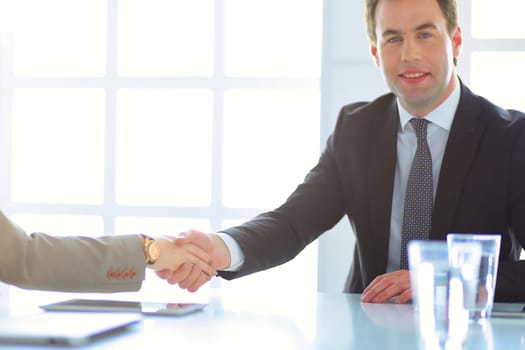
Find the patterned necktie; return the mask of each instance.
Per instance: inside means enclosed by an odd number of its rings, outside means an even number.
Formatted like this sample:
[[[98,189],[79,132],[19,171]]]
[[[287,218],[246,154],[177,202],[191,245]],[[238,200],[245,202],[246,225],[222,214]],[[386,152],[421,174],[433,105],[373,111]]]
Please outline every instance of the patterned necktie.
[[[424,119],[419,119],[413,118],[410,121],[416,133],[417,139],[417,149],[411,167],[408,179],[405,197],[402,231],[402,237],[400,263],[400,269],[408,269],[407,243],[411,240],[428,240],[430,233],[433,204],[432,160],[430,150],[427,141],[427,129],[428,121]]]

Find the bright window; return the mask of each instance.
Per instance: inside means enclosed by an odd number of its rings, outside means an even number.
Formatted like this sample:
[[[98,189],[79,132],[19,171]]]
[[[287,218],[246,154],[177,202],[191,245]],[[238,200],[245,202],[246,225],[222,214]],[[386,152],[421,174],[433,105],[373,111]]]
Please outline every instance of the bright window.
[[[480,39],[521,39],[525,38],[525,27],[523,24],[523,15],[525,12],[525,2],[522,0],[499,0],[496,2],[492,0],[472,0],[472,37]],[[463,12],[460,17],[464,17]]]
[[[467,82],[474,92],[483,96],[504,108],[525,110],[525,104],[522,97],[522,82],[525,77],[525,72],[523,68],[523,64],[525,57],[525,27],[523,23],[522,15],[525,11],[525,2],[521,0],[502,0],[497,2],[488,0],[473,0],[462,3],[462,9],[460,21],[472,24],[464,30],[465,40],[465,51],[460,60],[460,65],[466,68],[465,77],[470,77]]]
[[[115,190],[117,203],[124,205],[187,206],[205,207],[211,204],[211,185],[213,106],[213,95],[210,89],[159,89],[144,88],[140,89],[120,89],[117,96],[116,121],[116,177]]]
[[[223,181],[223,202],[228,207],[276,207],[285,200],[287,195],[303,180],[306,173],[318,159],[319,142],[311,142],[319,138],[319,91],[314,89],[283,89],[236,89],[226,91],[224,99],[225,118],[223,128],[224,132]],[[246,106],[255,106],[247,110]]]
[[[504,52],[496,51],[477,51],[472,54],[471,73],[471,86],[476,89],[476,93],[489,97],[492,102],[499,105],[504,108],[517,109],[525,111],[525,101],[522,97],[521,82],[525,81],[525,69],[522,68],[525,61],[525,51],[508,51]],[[497,68],[493,65],[497,61]]]
[[[322,0],[192,0],[0,0],[0,144],[0,208],[27,231],[43,231],[50,234],[95,236],[144,232],[153,235],[176,234],[188,228],[215,231],[250,218],[283,202],[318,159],[320,147],[320,90],[322,14]],[[315,292],[317,280],[317,246],[315,242],[289,265],[251,276],[246,283],[228,284],[217,279],[210,282],[213,287],[230,286],[241,295],[265,292],[263,286],[287,285],[289,293]],[[206,297],[210,287],[196,294],[186,293],[157,279],[154,274],[149,273],[140,293],[122,294],[129,298],[180,300]],[[30,300],[36,304],[69,297],[65,294],[23,291],[13,287],[10,291],[10,303],[22,304]]]
[[[118,60],[117,67],[119,74],[123,76],[159,77],[196,76],[202,76],[209,77],[213,75],[214,52],[214,0],[194,0],[190,1],[182,0],[127,0],[120,1],[118,6],[117,53]]]
[[[105,98],[103,89],[79,88],[75,89],[55,88],[17,88],[13,90],[12,111],[12,162],[11,169],[12,177],[11,188],[13,201],[25,203],[35,202],[41,203],[90,204],[95,205],[103,203],[104,161],[104,130]]]
[[[225,16],[224,20],[225,32],[224,40],[225,56],[225,74],[229,76],[244,77],[248,76],[265,77],[310,77],[314,78],[319,77],[321,69],[321,37],[322,1],[286,0],[269,0],[265,1],[253,0],[225,0]]]
[[[34,77],[66,77],[70,76],[99,77],[104,75],[106,62],[107,26],[107,6],[104,0],[19,0],[11,1],[16,18],[14,18],[14,71],[17,76]]]
[[[464,40],[464,51],[460,59],[460,75],[475,93],[506,109],[513,109],[525,111],[525,104],[522,91],[522,83],[525,78],[525,71],[522,66],[525,59],[525,27],[523,23],[523,14],[525,10],[525,2],[521,0],[501,0],[497,1],[485,0],[458,1],[461,10],[460,21],[471,25],[463,28]],[[523,249],[521,259],[525,259],[525,253]]]

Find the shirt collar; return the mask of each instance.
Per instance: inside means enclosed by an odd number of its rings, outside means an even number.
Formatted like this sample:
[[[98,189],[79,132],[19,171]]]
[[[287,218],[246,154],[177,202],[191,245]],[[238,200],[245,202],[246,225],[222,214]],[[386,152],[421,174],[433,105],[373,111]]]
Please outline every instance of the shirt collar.
[[[454,118],[455,112],[459,103],[460,97],[460,83],[459,79],[456,79],[456,83],[452,93],[448,96],[446,100],[425,116],[425,119],[442,128],[449,132]],[[407,111],[402,106],[397,98],[397,103],[399,114],[401,128],[404,130],[410,119],[415,118]]]

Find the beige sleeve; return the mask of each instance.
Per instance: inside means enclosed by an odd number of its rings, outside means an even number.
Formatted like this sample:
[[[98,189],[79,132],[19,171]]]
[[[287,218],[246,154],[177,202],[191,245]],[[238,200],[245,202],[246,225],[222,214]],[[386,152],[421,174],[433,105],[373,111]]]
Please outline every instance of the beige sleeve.
[[[96,238],[76,236],[62,237],[57,237],[41,233],[33,233],[29,235],[10,220],[0,210],[0,281],[27,289],[51,290],[75,292],[109,292],[132,291],[140,289],[145,275],[145,259],[143,249],[142,240],[139,235],[111,236]]]

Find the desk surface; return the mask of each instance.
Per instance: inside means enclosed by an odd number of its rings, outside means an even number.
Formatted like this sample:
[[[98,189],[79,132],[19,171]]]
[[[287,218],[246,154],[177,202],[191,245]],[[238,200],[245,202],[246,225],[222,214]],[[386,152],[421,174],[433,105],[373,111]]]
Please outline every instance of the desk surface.
[[[376,349],[409,350],[418,348],[412,305],[378,304],[364,304],[359,301],[359,295],[353,294],[318,294],[290,299],[268,297],[263,300],[256,296],[233,300],[226,295],[211,298],[210,305],[203,311],[181,317],[155,316],[146,316],[142,324],[128,332],[97,341],[80,349],[122,349],[153,348],[153,343],[156,348],[189,349],[249,349],[253,350],[304,349]],[[471,327],[463,349],[525,349],[525,319],[495,318],[489,321],[485,328]],[[34,346],[29,347],[0,345],[0,349],[40,349]],[[41,348],[49,350],[50,346]]]

